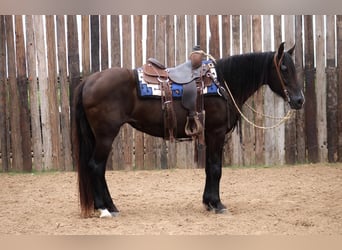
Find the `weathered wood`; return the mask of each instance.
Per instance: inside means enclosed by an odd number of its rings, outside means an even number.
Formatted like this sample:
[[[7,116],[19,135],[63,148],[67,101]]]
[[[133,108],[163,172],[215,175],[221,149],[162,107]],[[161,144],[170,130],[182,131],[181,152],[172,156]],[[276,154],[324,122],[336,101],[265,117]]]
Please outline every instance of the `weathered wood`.
[[[36,49],[34,29],[32,16],[25,16],[26,30],[26,47],[27,63],[28,79],[30,102],[30,116],[31,120],[32,140],[32,144],[34,160],[33,167],[36,170],[43,170],[42,154],[43,150],[42,143],[41,126],[40,119],[39,96],[36,67],[37,63]]]
[[[7,111],[8,107],[7,102],[7,85],[6,62],[6,36],[5,17],[2,15],[0,15],[0,34],[4,34],[0,36],[0,138],[1,146],[0,144],[1,154],[1,171],[7,172],[10,168],[9,142],[10,143],[8,136],[8,128],[9,128],[7,120],[7,116],[8,112]]]
[[[241,122],[242,152],[242,165],[250,165],[255,164],[255,153],[254,149],[255,141],[255,131],[254,127],[242,120]],[[252,24],[251,15],[241,15],[242,41],[242,53],[250,53],[251,51],[252,39],[251,34]],[[253,116],[254,116],[253,112],[248,108],[247,108],[245,104],[242,108],[242,112],[251,120],[254,120]],[[253,97],[247,100],[246,103],[250,106],[254,106],[254,101]]]
[[[67,70],[66,47],[65,22],[64,16],[56,16],[57,40],[58,66],[59,71],[58,73],[59,77],[60,91],[60,100],[61,112],[60,116],[61,130],[62,146],[62,150],[61,169],[68,171],[73,170],[73,166],[71,154],[72,152],[70,128],[70,121],[69,112],[70,108],[69,97],[69,83],[67,77]],[[87,69],[83,68],[83,73],[88,72],[89,74],[89,66]],[[83,64],[83,67],[90,64],[87,64]]]
[[[100,46],[99,33],[99,16],[97,15],[91,15],[90,18],[91,24],[90,22],[91,32],[91,72],[96,72],[100,70],[100,63],[99,52]]]
[[[254,52],[258,52],[262,51],[262,44],[261,21],[261,16],[259,15],[253,15],[252,18],[253,28],[252,32],[253,40],[253,50]],[[265,158],[264,151],[264,131],[260,129],[256,129],[255,132],[255,156],[256,154],[255,163],[258,164],[263,164],[265,160],[263,159]],[[258,113],[262,113],[263,111],[264,93],[264,88],[266,87],[262,87],[256,92],[254,96],[255,108]],[[255,123],[258,124],[264,124],[264,119],[260,116],[256,116],[255,119]]]
[[[324,38],[325,40],[324,28],[324,15],[316,15],[315,20],[316,28],[315,26],[316,46],[316,88],[317,110],[317,124],[318,156],[318,162],[326,162],[327,158],[327,129],[326,111],[326,93],[326,86],[325,61],[325,45]]]
[[[89,34],[90,30],[89,23],[89,16],[87,15],[82,15],[81,22],[82,22],[81,26],[82,30],[82,75],[84,78],[89,75],[90,71],[90,38]]]
[[[284,144],[285,136],[284,125],[281,125],[277,128],[271,129],[265,131],[265,164],[269,165],[284,164]],[[274,34],[274,47],[272,43],[272,39],[271,16],[264,16],[263,23],[264,21],[264,51],[268,51],[272,50],[272,47],[277,50],[282,40],[281,31],[281,16],[274,16],[273,30]],[[269,87],[265,87],[264,98],[264,113],[276,117],[284,117],[284,100],[273,93]],[[265,126],[272,126],[277,121],[272,119],[266,118],[264,122],[265,122]]]
[[[22,170],[23,164],[23,154],[21,144],[20,114],[20,103],[19,96],[16,79],[15,51],[14,34],[13,20],[12,16],[7,15],[9,16],[5,16],[6,26],[7,54],[8,66],[9,100],[9,108],[11,139],[12,165],[12,170],[18,171]]]
[[[42,131],[43,146],[44,152],[43,165],[44,171],[55,167],[53,160],[53,147],[51,143],[52,141],[52,133],[50,115],[50,109],[48,85],[48,77],[46,68],[47,62],[47,57],[46,53],[44,33],[43,22],[43,16],[35,16],[33,17],[35,32],[35,39],[37,51],[38,67],[39,86],[39,90],[41,94],[40,97],[41,117]]]
[[[157,15],[156,18],[156,23],[158,24],[156,27],[156,41],[157,39],[156,48],[156,53],[158,56],[158,58],[165,66],[166,62],[166,16],[161,15]],[[157,150],[158,158],[160,159],[159,164],[160,168],[164,169],[168,168],[168,164],[167,149],[166,141],[161,138],[157,138],[155,139],[157,146]]]
[[[196,16],[197,30],[197,45],[200,45],[200,48],[205,51],[207,50],[207,38],[206,33],[207,35],[206,28],[206,16],[204,15],[198,15]]]
[[[238,129],[235,129],[234,131],[227,136],[228,142],[225,147],[224,159],[224,164],[227,165],[241,165],[242,163],[242,150],[240,142],[240,137]],[[240,45],[240,15],[233,15],[232,18],[232,38],[233,40],[231,52],[232,55],[240,54],[241,50]]]
[[[338,162],[342,162],[342,88],[341,84],[342,80],[342,15],[338,15],[337,14],[336,19],[337,28],[336,26],[337,47],[337,70],[338,84],[337,91],[338,89],[337,96],[338,103],[337,106],[337,114],[338,120],[337,124],[338,134]]]
[[[155,34],[156,30],[155,15],[151,15],[147,16],[147,27],[146,52],[146,56],[147,58],[152,57],[156,57],[156,41],[155,37],[156,33]],[[155,146],[155,138],[149,135],[145,134],[144,139],[145,150],[144,163],[144,169],[151,169],[155,168],[156,165],[157,167],[157,158]]]
[[[283,138],[283,143],[281,144],[284,144],[284,138],[286,142],[285,145],[285,162],[288,164],[295,164],[296,160],[296,130],[295,117],[292,117],[294,118],[288,120],[285,124],[285,137],[280,136],[278,137]],[[292,15],[285,15],[284,17],[285,37],[285,43],[289,48],[293,46],[295,42],[294,29],[294,16]],[[289,109],[290,109],[289,105],[285,102],[285,106],[286,114]],[[282,106],[284,105],[283,103]]]
[[[101,41],[101,70],[103,70],[107,69],[109,64],[108,61],[108,43],[107,24],[107,16],[105,15],[101,15],[100,17]]]
[[[56,42],[55,31],[55,25],[54,16],[48,15],[50,16],[46,16],[46,39],[47,45],[48,75],[48,96],[50,111],[50,120],[52,136],[51,140],[52,146],[52,169],[61,169],[61,155],[60,148],[61,150],[60,137],[60,124],[59,109],[59,105],[57,101],[57,92],[59,88],[56,71],[57,71],[56,54],[56,47],[55,40]]]
[[[219,40],[220,42],[219,35],[219,31],[218,16],[216,15],[210,15],[209,18],[210,38],[209,36],[209,53],[215,58],[219,58],[220,56],[220,51]]]
[[[277,156],[278,138],[282,136],[275,133],[275,129],[271,129],[266,131],[265,132],[265,164],[270,165],[277,164],[279,160]],[[263,18],[263,28],[264,32],[263,37],[264,51],[270,51],[272,48],[272,40],[271,16],[265,15]],[[275,113],[274,104],[275,103],[274,94],[269,87],[265,87],[264,100],[265,103],[264,108],[264,112],[265,114],[274,116]],[[265,119],[265,126],[270,126],[274,124],[274,120],[270,119]],[[273,28],[277,30],[282,27],[280,25]]]
[[[303,19],[301,15],[295,15],[295,41],[296,45],[295,54],[295,65],[297,73],[297,78],[298,82],[303,90],[304,92],[304,80],[303,57],[303,34],[302,30],[303,26]],[[296,112],[296,132],[297,156],[296,163],[306,163],[306,149],[305,126],[305,110],[304,108]]]
[[[326,35],[327,33],[326,42],[327,61],[326,76],[327,80],[326,82],[327,86],[326,91],[326,101],[327,109],[326,107],[327,129],[327,148],[328,152],[327,154],[327,158],[329,162],[337,162],[337,145],[338,141],[337,118],[337,106],[338,102],[337,97],[337,77],[335,63],[335,53],[336,49],[335,42],[335,17],[332,15],[327,15],[326,18]]]
[[[175,45],[176,41],[175,40],[175,22],[174,24],[175,16],[173,15],[168,15],[166,18],[166,25],[167,29],[166,38],[166,63],[167,67],[174,67],[175,65],[175,52],[176,54]],[[177,146],[175,142],[167,141],[168,153],[168,168],[175,168],[176,166],[177,152]],[[188,33],[190,34],[189,39],[195,39],[194,38],[194,33],[192,36],[191,33],[193,33],[194,25],[188,22]],[[188,45],[190,42],[188,39]],[[194,44],[194,40],[192,43]]]
[[[68,53],[68,58],[69,80],[69,89],[70,107],[72,107],[73,107],[73,101],[74,91],[76,87],[80,82],[80,68],[78,44],[77,21],[75,16],[68,15],[67,18],[67,31]],[[71,131],[74,131],[74,124],[72,118],[70,122]],[[71,108],[70,111],[70,117],[73,117],[73,109]],[[73,154],[73,166],[75,166],[75,159]],[[73,148],[72,151],[73,153]]]
[[[143,63],[142,44],[142,16],[140,15],[135,15],[134,18],[134,42],[135,40],[134,46],[135,52],[134,57],[135,55],[135,65],[136,67],[140,67]],[[133,132],[135,132],[135,136],[134,141],[135,142],[134,149],[135,159],[134,157],[135,163],[134,169],[142,169],[144,165],[144,133],[141,132],[137,130]]]
[[[121,67],[121,62],[122,54],[121,56],[120,34],[120,19],[119,15],[112,15],[111,18],[111,59],[112,59],[111,63],[111,67]],[[120,131],[118,135],[115,139],[112,145],[112,150],[108,158],[107,165],[107,169],[120,169],[121,162],[120,157],[122,157],[122,149],[121,140],[122,134]]]
[[[193,141],[185,141],[181,143],[177,143],[177,162],[176,164],[177,168],[196,168],[197,166],[194,160],[195,159],[194,150],[195,150]],[[185,27],[185,16],[181,15],[176,15],[176,24],[177,22],[176,31],[177,36],[176,43],[176,65],[183,63],[187,60],[189,55],[186,54],[186,50]],[[176,128],[179,129],[185,129],[183,128]]]
[[[120,20],[119,15],[112,15],[111,18],[111,63],[111,67],[117,66],[120,67],[121,65],[121,54],[120,35]]]
[[[305,15],[304,19],[305,37],[305,90],[306,88],[305,95],[306,102],[305,105],[305,120],[306,136],[308,157],[308,161],[314,163],[318,162],[318,149],[317,126],[317,109],[316,90],[315,86],[316,84],[315,80],[314,63],[314,54],[313,31],[313,17],[309,15]]]
[[[122,49],[123,53],[122,58],[123,56],[123,67],[132,68],[133,63],[132,62],[132,48],[131,41],[132,37],[131,32],[131,15],[122,15],[122,36],[123,34],[122,41],[123,45]],[[133,128],[127,124],[121,128],[122,136],[122,140],[123,160],[122,167],[127,170],[131,169],[133,165],[133,154],[132,156],[133,150]]]
[[[231,25],[230,19],[230,15],[223,15],[222,18],[222,56],[225,57],[231,54],[230,49],[230,36],[231,38],[230,29],[230,23]]]
[[[21,143],[19,146],[22,147],[23,159],[23,163],[22,170],[29,173],[32,169],[31,141],[30,126],[30,122],[28,98],[28,92],[26,70],[26,58],[25,51],[24,36],[22,16],[16,15],[15,18],[16,49],[16,57],[17,79],[17,85],[19,94],[20,116]]]
[[[192,51],[194,46],[197,45],[195,41],[196,37],[195,36],[195,26],[196,28],[194,21],[195,23],[195,16],[193,15],[186,15],[185,18],[186,18],[187,36],[187,54],[190,54]]]

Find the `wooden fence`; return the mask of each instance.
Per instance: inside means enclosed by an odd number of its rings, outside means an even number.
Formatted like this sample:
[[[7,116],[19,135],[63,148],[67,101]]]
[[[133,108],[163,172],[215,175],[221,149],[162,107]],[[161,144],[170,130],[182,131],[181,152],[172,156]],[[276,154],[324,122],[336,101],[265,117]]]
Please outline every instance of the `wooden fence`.
[[[253,128],[242,120],[238,129],[228,136],[224,154],[224,165],[255,165],[292,164],[308,162],[334,162],[342,160],[342,16],[252,15],[194,16],[190,15],[170,16],[153,15],[143,16],[116,15],[110,16],[0,16],[0,146],[2,171],[57,170],[73,170],[72,149],[70,137],[70,107],[74,88],[83,78],[93,72],[115,66],[132,68],[142,65],[147,57],[155,57],[170,67],[186,61],[194,45],[198,44],[216,58],[243,53],[274,50],[283,40],[288,48],[296,43],[295,60],[299,81],[304,87],[306,101],[304,109],[297,112],[289,122],[275,129],[266,131]],[[194,142],[171,143],[139,132],[125,124],[114,143],[108,168],[117,169],[194,168]],[[258,111],[275,116],[283,116],[288,110],[288,105],[265,86],[246,102]],[[273,122],[255,115],[244,106],[243,112],[258,124],[269,125]]]

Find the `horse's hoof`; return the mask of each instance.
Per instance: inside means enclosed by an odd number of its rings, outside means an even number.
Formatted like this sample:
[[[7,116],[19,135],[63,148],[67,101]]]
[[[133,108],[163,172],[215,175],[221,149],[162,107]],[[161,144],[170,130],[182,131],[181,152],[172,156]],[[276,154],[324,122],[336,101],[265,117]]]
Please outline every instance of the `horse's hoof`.
[[[108,218],[113,217],[111,213],[106,209],[98,209],[99,213],[100,211],[100,216],[98,217],[103,218]]]
[[[216,214],[223,214],[227,212],[227,208],[221,203],[217,204],[217,206],[213,206],[210,202],[208,204],[204,204],[205,207],[207,211],[214,212]]]
[[[120,213],[118,211],[116,212],[110,212],[111,216],[114,217],[118,217]]]

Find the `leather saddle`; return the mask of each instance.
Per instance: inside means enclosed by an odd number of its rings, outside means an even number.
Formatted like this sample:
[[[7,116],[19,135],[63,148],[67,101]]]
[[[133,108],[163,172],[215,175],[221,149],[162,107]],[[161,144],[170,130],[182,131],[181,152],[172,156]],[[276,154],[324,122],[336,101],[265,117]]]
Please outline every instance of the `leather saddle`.
[[[172,68],[167,68],[155,58],[149,58],[146,64],[143,65],[143,75],[144,81],[150,84],[159,84],[163,90],[166,84],[169,88],[173,82],[183,86],[182,106],[188,110],[188,116],[185,131],[188,136],[194,136],[199,134],[203,131],[203,127],[198,117],[197,106],[198,89],[210,85],[212,81],[211,77],[207,75],[210,73],[210,66],[203,63],[203,52],[194,50],[191,54],[189,60],[184,63]],[[168,97],[168,102],[170,101]]]

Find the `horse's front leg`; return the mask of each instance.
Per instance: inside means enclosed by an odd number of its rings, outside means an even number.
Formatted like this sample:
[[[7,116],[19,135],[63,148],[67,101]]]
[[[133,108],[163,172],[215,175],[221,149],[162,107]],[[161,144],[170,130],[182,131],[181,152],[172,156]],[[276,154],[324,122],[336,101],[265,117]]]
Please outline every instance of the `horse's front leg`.
[[[208,211],[215,211],[215,213],[224,213],[227,209],[222,203],[220,199],[220,181],[222,173],[222,154],[224,142],[224,134],[220,136],[216,135],[210,135],[206,136],[206,142],[207,146],[206,151],[206,168],[205,166],[206,178],[205,187],[203,197],[203,203]]]

